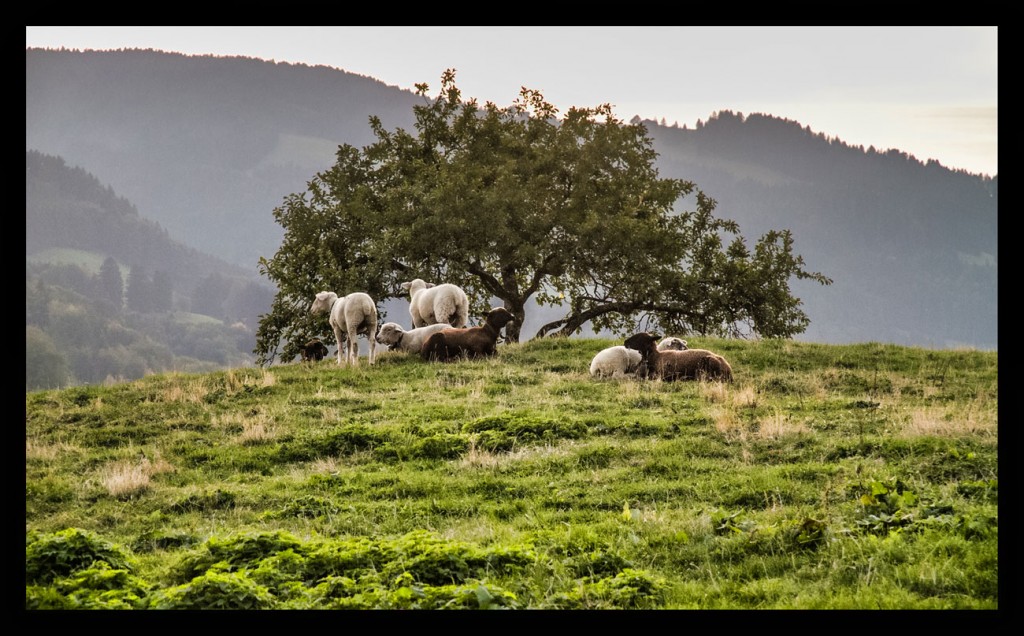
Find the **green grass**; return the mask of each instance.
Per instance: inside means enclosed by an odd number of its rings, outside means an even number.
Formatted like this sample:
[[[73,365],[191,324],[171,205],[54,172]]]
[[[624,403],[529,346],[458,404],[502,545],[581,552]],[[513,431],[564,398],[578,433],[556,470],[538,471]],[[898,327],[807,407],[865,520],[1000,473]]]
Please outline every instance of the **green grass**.
[[[51,248],[36,253],[26,258],[28,263],[48,263],[66,265],[75,265],[87,272],[93,274],[98,274],[103,262],[107,258],[106,254],[70,248]],[[122,268],[122,276],[127,275],[127,269]]]
[[[731,361],[736,379],[732,384],[592,379],[587,372],[591,356],[613,341],[555,339],[501,347],[495,359],[443,365],[389,351],[372,367],[340,368],[332,360],[198,374],[163,374],[120,385],[26,393],[27,608],[336,608],[763,609],[802,608],[998,609],[997,353],[929,350],[872,343],[836,346],[780,341],[759,342],[690,338],[690,345],[719,351]]]
[[[172,315],[175,323],[191,325],[216,325],[223,324],[223,320],[202,314],[193,313],[189,312],[175,311]]]

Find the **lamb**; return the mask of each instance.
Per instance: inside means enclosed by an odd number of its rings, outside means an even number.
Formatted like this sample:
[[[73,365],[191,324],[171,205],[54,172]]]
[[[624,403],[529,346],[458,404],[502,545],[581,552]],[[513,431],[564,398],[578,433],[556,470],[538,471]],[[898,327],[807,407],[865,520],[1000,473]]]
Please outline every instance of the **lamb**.
[[[493,355],[496,351],[496,343],[500,330],[515,319],[511,312],[502,307],[495,307],[487,314],[484,325],[470,328],[452,328],[442,330],[428,337],[421,348],[421,357],[428,361],[432,360],[447,361],[463,356],[474,358]]]
[[[642,360],[642,356],[639,352],[621,345],[607,348],[600,351],[593,358],[590,367],[591,376],[599,377],[608,376],[615,378],[636,374]]]
[[[300,348],[302,361],[314,361],[318,362],[324,359],[329,353],[328,348],[319,339],[314,338]]]
[[[688,348],[687,341],[676,337],[666,337],[659,342],[657,346],[658,350],[664,351],[667,350],[685,350]]]
[[[417,328],[406,331],[399,325],[393,322],[389,322],[382,325],[376,339],[378,343],[388,345],[390,350],[398,349],[408,353],[419,353],[425,340],[433,334],[439,331],[452,328],[452,324],[440,323]]]
[[[728,362],[721,356],[710,351],[701,349],[688,349],[680,351],[670,350],[661,351],[654,345],[659,336],[646,332],[641,332],[630,337],[624,343],[625,347],[639,351],[646,366],[645,377],[658,378],[667,381],[697,379],[710,379],[732,381],[732,369]]]
[[[369,295],[361,292],[356,292],[340,298],[334,292],[322,291],[317,293],[311,307],[311,314],[329,312],[329,323],[332,328],[338,345],[337,360],[339,365],[347,363],[358,364],[358,335],[362,334],[367,336],[369,347],[368,362],[372,365],[375,361],[375,334],[377,330],[378,313],[376,305]]]
[[[454,328],[466,328],[468,321],[469,302],[466,293],[458,286],[448,283],[437,285],[417,279],[401,283],[402,289],[410,292],[410,312],[413,327],[417,328],[432,324],[447,323]]]

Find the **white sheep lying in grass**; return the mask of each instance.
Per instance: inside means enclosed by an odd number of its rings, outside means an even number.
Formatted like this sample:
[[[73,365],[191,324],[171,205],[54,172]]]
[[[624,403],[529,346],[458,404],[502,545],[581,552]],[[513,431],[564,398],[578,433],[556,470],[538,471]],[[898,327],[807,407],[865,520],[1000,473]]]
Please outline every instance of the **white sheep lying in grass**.
[[[607,348],[600,351],[593,358],[590,367],[590,374],[595,377],[610,377],[617,378],[635,374],[642,359],[640,352],[620,345]]]
[[[329,312],[329,323],[333,330],[338,347],[337,356],[338,365],[343,364],[343,348],[345,363],[358,364],[358,347],[357,336],[361,334],[367,336],[369,347],[368,364],[375,364],[375,338],[378,316],[376,305],[369,295],[361,292],[356,292],[340,298],[334,292],[322,291],[317,293],[310,310],[313,314]]]
[[[660,341],[657,346],[658,350],[662,351],[669,350],[685,350],[688,348],[687,341],[676,337],[666,337]]]
[[[469,305],[467,294],[459,287],[449,283],[438,285],[426,282],[421,279],[415,279],[408,282],[401,282],[401,288],[410,292],[410,312],[413,327],[417,328],[432,324],[447,323],[453,328],[467,328]]]
[[[376,339],[378,343],[388,345],[391,350],[397,349],[409,353],[419,353],[424,342],[432,334],[442,330],[452,328],[449,323],[438,323],[405,331],[399,324],[393,322],[389,322],[382,325]]]

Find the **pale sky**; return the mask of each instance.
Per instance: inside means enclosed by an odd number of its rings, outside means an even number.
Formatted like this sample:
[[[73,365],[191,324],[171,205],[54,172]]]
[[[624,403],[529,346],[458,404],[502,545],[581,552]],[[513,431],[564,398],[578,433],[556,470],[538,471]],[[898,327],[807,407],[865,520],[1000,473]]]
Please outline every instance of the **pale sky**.
[[[427,82],[435,95],[444,69],[453,67],[463,96],[507,106],[515,100],[521,87],[537,89],[559,109],[610,103],[619,117],[627,121],[635,116],[692,127],[719,110],[767,114],[789,119],[852,145],[905,151],[923,162],[933,158],[946,167],[993,176],[997,173],[997,27],[214,27],[27,27],[25,47],[88,49],[148,48],[189,54],[238,55],[282,62],[329,66],[374,78],[411,91],[416,83]]]

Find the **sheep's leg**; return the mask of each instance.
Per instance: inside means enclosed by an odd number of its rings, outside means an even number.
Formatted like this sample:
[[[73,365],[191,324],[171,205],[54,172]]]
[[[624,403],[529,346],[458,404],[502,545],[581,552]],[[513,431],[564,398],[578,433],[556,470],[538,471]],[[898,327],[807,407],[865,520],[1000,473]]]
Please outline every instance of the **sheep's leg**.
[[[368,347],[368,363],[372,366],[375,362],[375,338],[369,338]]]
[[[343,362],[343,351],[345,347],[345,341],[341,329],[337,327],[333,327],[337,345],[338,346],[337,353],[337,364],[342,366]]]
[[[358,365],[358,336],[350,331],[348,334],[348,341],[346,351],[346,361],[353,365]]]

